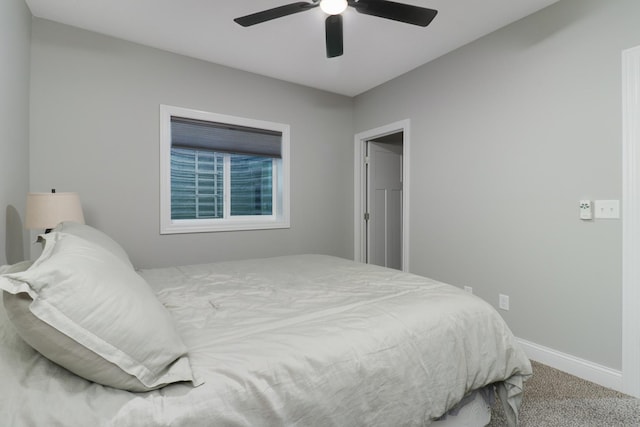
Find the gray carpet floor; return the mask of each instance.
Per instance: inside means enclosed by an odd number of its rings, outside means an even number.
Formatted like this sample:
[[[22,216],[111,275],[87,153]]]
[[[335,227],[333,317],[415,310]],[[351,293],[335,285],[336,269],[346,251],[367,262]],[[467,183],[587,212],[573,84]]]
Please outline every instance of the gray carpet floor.
[[[523,400],[520,410],[520,426],[525,427],[640,427],[640,400],[584,380],[536,362],[532,362],[534,375],[525,383]],[[492,406],[492,420],[489,426],[494,427],[501,427],[506,425],[500,401]]]

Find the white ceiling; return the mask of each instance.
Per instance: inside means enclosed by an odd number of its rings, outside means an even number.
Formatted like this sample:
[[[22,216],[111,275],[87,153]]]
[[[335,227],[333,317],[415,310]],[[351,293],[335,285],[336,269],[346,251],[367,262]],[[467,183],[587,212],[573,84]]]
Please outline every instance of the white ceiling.
[[[290,3],[295,0],[25,0],[34,16],[70,25],[165,50],[279,79],[350,96],[355,96],[508,24],[550,5],[559,0],[400,0],[396,1],[439,10],[432,24],[425,28],[360,14],[350,7],[344,14],[344,56],[329,59],[325,56],[324,33],[324,13],[318,8],[245,28],[233,22],[234,18]]]

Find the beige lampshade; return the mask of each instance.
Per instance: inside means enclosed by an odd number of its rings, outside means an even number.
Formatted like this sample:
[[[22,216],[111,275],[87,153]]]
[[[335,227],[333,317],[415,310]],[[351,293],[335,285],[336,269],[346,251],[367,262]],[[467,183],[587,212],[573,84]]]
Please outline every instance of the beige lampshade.
[[[50,229],[56,227],[61,221],[72,221],[84,224],[84,217],[78,194],[73,192],[63,192],[59,193],[28,193],[27,198],[25,221],[25,228],[30,229]]]

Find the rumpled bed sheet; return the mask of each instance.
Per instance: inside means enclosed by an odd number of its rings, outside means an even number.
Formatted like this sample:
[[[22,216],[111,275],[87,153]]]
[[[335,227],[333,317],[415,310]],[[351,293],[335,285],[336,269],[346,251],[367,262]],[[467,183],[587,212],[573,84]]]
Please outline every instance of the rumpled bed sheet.
[[[169,309],[187,346],[195,376],[205,384],[195,387],[189,384],[175,384],[153,392],[132,393],[90,383],[49,362],[18,338],[0,308],[0,373],[2,380],[0,399],[0,419],[12,426],[53,425],[150,426],[422,426],[443,415],[473,390],[496,383],[513,426],[516,422],[523,382],[531,373],[531,365],[502,318],[488,303],[453,286],[410,274],[322,255],[295,256],[143,270],[139,273],[153,286],[161,302]]]

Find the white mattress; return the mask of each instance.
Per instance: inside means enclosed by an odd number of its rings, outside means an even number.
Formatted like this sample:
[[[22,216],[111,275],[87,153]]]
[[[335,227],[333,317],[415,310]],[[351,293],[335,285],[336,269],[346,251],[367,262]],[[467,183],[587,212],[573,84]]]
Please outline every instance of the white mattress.
[[[287,257],[146,270],[140,272],[175,318],[188,350],[194,373],[204,384],[195,388],[185,383],[146,393],[130,393],[90,383],[45,360],[16,337],[2,309],[0,316],[0,420],[9,420],[9,425],[217,426],[373,426],[424,425],[445,413],[471,391],[498,382],[512,408],[518,407],[523,378],[531,374],[531,365],[500,316],[489,304],[454,287],[414,275],[326,256],[304,255]]]

